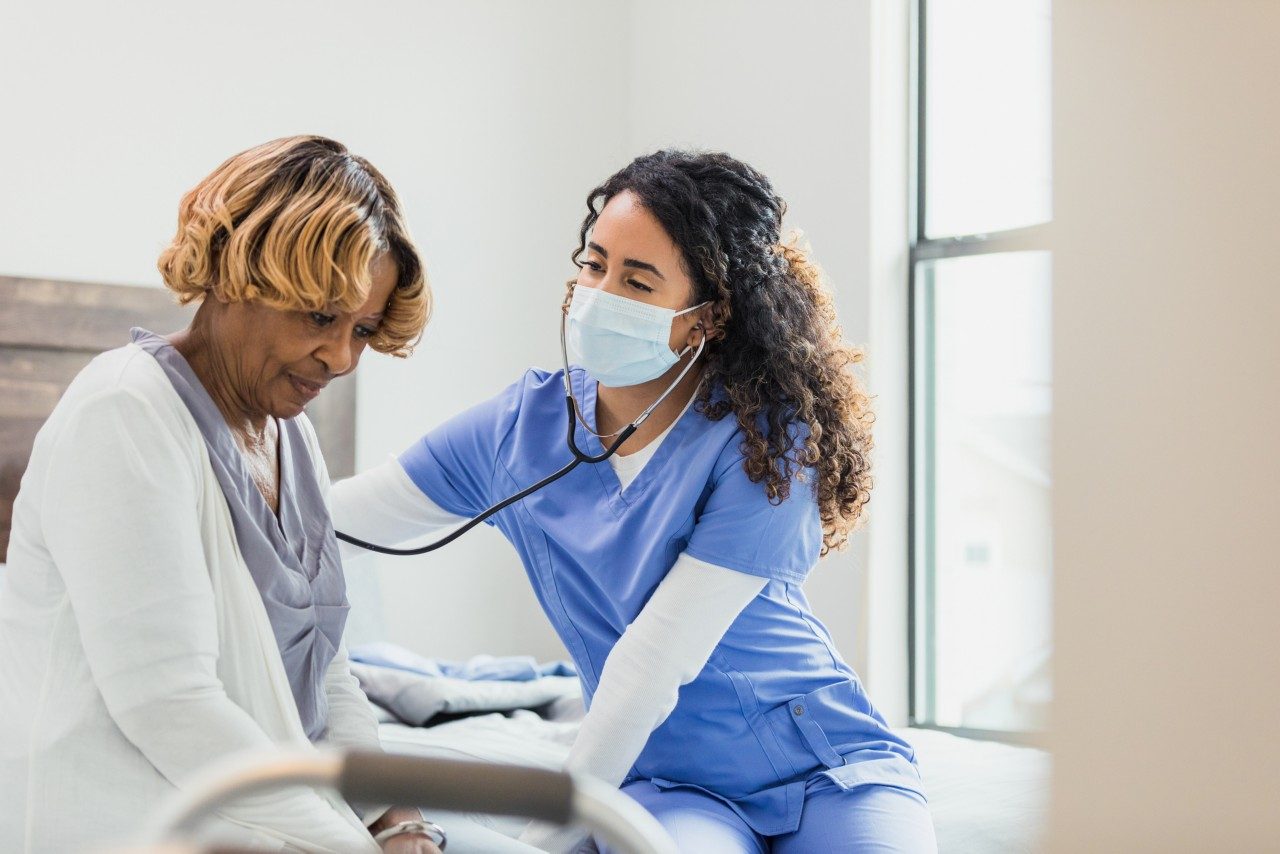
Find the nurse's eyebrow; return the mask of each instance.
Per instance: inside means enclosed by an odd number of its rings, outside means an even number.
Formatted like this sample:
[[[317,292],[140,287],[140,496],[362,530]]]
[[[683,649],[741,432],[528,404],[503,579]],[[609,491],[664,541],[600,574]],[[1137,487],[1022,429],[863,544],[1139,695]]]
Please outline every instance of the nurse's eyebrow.
[[[665,281],[665,276],[659,271],[657,267],[646,262],[628,258],[623,260],[623,266],[636,268],[649,271]]]
[[[628,258],[623,260],[623,266],[650,271],[665,281],[665,277],[657,267],[647,262]],[[591,249],[607,259],[609,253],[601,246],[593,242],[588,242],[587,246]]]

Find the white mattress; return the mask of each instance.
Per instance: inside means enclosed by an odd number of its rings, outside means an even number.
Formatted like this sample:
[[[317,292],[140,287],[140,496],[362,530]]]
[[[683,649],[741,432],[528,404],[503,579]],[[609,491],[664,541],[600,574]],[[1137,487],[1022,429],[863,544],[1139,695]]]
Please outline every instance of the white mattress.
[[[1050,756],[1042,750],[963,738],[934,730],[910,729],[899,731],[915,748],[936,830],[941,854],[1016,854],[1036,851],[1047,813]]]
[[[1049,758],[1044,751],[962,738],[938,731],[911,729],[902,732],[915,747],[936,827],[940,854],[1018,854],[1035,851],[1047,809]],[[394,723],[382,724],[382,738],[387,751],[456,759],[514,763],[554,769],[561,766],[576,731],[577,723],[545,721],[528,711],[509,718],[498,715],[479,716],[428,728],[416,728]],[[503,835],[516,836],[525,824],[520,820],[470,814],[466,817]]]

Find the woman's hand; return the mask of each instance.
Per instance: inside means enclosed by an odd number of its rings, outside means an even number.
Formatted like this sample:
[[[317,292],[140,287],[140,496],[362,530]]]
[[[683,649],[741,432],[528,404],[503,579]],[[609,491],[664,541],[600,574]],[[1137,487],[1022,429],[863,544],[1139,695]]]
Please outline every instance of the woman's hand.
[[[440,850],[430,838],[414,833],[407,833],[394,836],[382,843],[382,850],[388,854],[441,854]],[[420,821],[424,818],[416,807],[392,807],[368,828],[371,834],[375,835],[384,830],[405,821]]]
[[[390,838],[384,843],[382,849],[385,854],[441,854],[440,849],[428,838],[415,834],[404,834]]]

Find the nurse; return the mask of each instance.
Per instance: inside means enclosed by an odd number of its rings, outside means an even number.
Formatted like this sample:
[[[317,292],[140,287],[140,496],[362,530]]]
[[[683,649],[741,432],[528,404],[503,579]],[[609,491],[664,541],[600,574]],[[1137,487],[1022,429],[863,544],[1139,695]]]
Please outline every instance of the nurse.
[[[911,745],[890,730],[806,601],[801,585],[822,554],[845,545],[868,501],[872,411],[854,369],[862,354],[845,343],[820,271],[796,245],[780,242],[784,204],[762,173],[726,155],[664,151],[639,158],[592,191],[574,260],[581,271],[565,295],[567,339],[577,362],[568,375],[579,409],[576,442],[596,455],[695,360],[673,391],[606,464],[585,466],[491,518],[520,554],[540,603],[577,664],[589,710],[566,767],[621,787],[656,816],[683,850],[717,852],[933,852],[937,846]],[[534,369],[495,397],[433,430],[395,460],[335,487],[332,511],[337,528],[366,540],[402,542],[451,527],[567,463],[563,373]],[[533,826],[524,838],[550,850],[573,850],[574,836]]]

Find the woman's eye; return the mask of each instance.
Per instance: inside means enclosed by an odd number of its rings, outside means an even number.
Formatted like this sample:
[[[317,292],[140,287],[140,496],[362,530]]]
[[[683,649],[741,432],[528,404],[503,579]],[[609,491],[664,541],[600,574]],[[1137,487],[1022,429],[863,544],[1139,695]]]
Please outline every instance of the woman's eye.
[[[366,340],[371,338],[376,334],[377,330],[366,326],[357,326],[354,331],[354,335],[359,339]]]
[[[632,279],[627,281],[629,285],[638,290],[645,293],[652,293],[654,289],[636,280]]]
[[[336,318],[332,315],[327,315],[320,312],[310,312],[309,317],[311,321],[321,328],[327,327],[334,322]]]
[[[589,260],[584,262],[583,261],[583,266],[597,273],[603,272],[603,266],[595,261]]]

